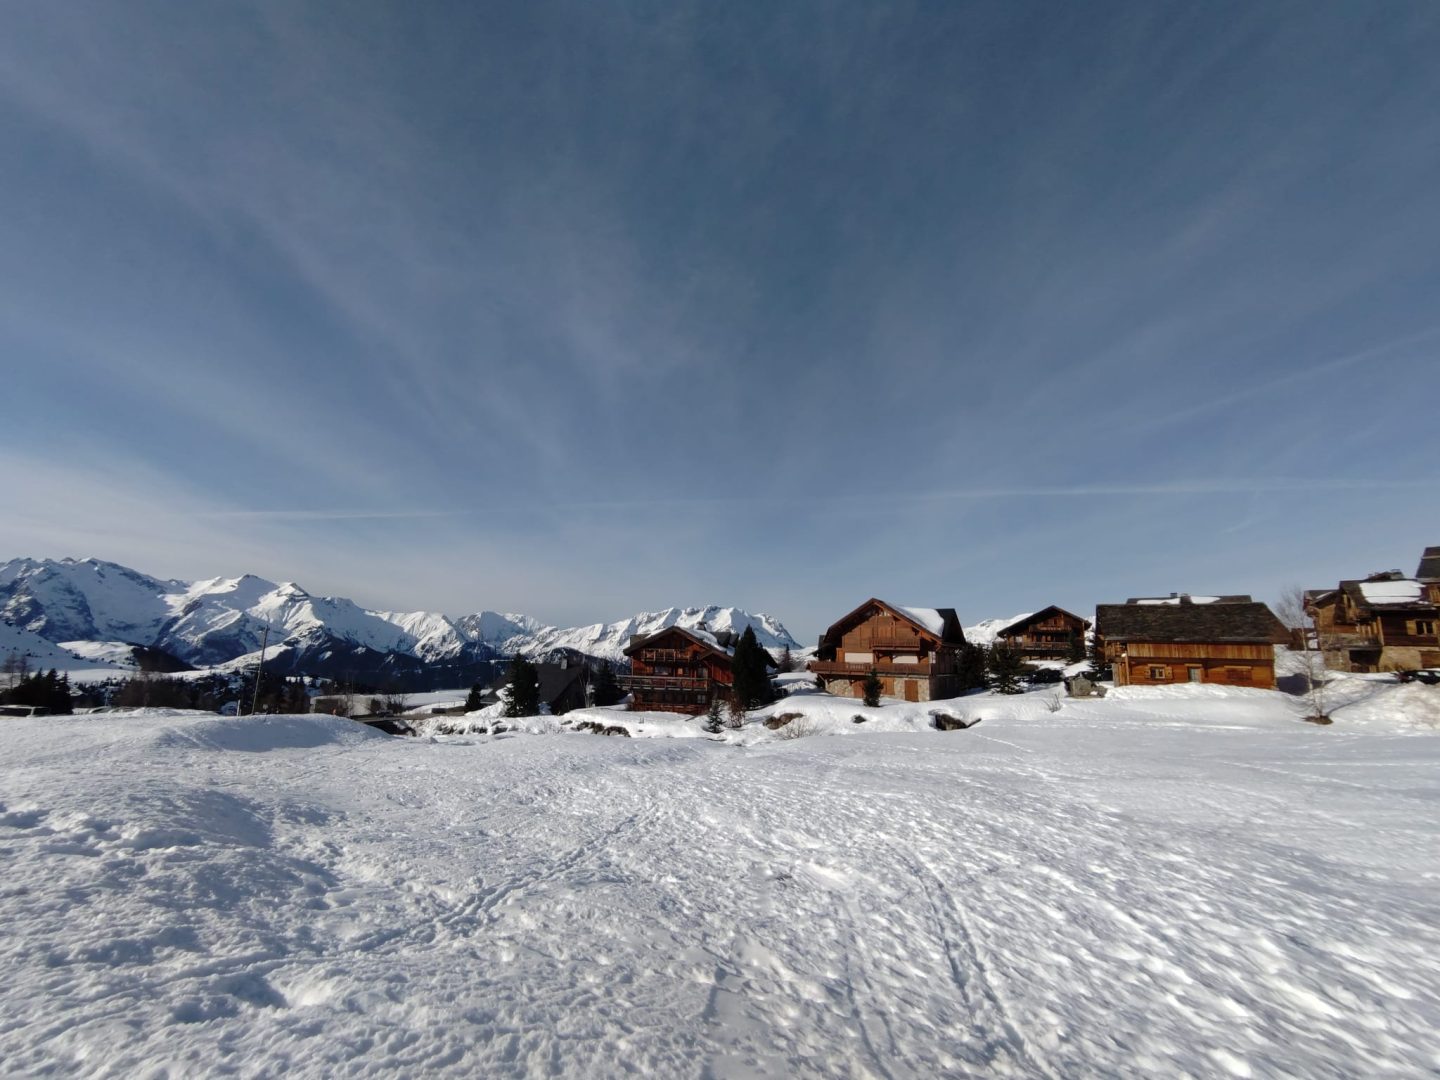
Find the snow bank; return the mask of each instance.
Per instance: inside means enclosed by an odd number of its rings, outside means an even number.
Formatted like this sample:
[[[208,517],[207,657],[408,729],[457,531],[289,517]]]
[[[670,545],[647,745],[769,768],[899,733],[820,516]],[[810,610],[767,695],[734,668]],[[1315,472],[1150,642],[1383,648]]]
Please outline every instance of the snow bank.
[[[386,740],[393,737],[351,719],[320,714],[274,715],[211,718],[166,729],[154,739],[157,747],[191,747],[200,749],[260,753],[282,749],[313,748],[324,746],[344,746],[377,740]]]

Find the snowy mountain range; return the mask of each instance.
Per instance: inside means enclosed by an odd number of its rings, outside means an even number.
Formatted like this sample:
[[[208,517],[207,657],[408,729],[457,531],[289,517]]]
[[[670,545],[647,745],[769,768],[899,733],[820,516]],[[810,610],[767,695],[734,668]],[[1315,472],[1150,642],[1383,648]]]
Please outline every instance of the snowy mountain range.
[[[438,613],[373,611],[344,598],[314,596],[294,583],[275,583],[251,575],[191,582],[155,578],[117,564],[94,559],[20,559],[0,564],[0,643],[31,654],[38,665],[55,666],[56,656],[74,656],[79,662],[68,667],[110,666],[137,644],[159,650],[190,666],[205,667],[251,664],[265,641],[271,670],[366,679],[386,678],[410,681],[423,669],[438,677],[470,679],[487,673],[491,661],[518,653],[540,659],[564,650],[618,662],[631,637],[674,625],[741,632],[750,625],[763,646],[775,650],[800,647],[782,624],[771,616],[726,607],[678,608],[638,614],[621,621],[574,628],[551,627],[525,615],[484,611],[454,619]]]

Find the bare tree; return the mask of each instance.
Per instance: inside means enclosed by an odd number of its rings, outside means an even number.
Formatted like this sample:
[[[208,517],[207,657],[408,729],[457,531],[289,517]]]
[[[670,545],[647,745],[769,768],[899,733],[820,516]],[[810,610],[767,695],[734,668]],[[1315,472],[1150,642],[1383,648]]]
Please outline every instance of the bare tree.
[[[1288,628],[1299,631],[1302,647],[1298,654],[1302,662],[1302,674],[1306,682],[1306,692],[1312,712],[1306,719],[1318,723],[1329,723],[1330,719],[1326,710],[1327,696],[1325,689],[1328,676],[1323,642],[1317,625],[1313,606],[1306,601],[1306,589],[1298,585],[1287,585],[1281,591],[1275,606],[1275,614]]]
[[[1306,601],[1305,594],[1306,590],[1301,586],[1292,584],[1282,588],[1274,608],[1275,614],[1288,629],[1309,629],[1312,620]]]

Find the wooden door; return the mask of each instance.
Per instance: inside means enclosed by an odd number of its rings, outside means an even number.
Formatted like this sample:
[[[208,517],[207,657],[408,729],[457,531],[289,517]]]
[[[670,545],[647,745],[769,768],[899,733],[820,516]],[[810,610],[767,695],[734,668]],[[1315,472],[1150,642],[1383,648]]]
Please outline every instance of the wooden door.
[[[907,702],[919,702],[919,680],[911,679],[904,680],[905,688],[905,692],[904,697]]]

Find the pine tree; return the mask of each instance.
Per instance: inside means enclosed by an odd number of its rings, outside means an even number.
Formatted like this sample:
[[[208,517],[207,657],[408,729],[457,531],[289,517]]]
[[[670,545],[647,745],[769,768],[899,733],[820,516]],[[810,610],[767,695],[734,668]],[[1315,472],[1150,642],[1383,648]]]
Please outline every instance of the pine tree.
[[[872,670],[865,679],[862,685],[863,702],[866,706],[875,707],[879,706],[883,688],[883,684],[876,671]]]
[[[539,715],[540,711],[538,670],[529,660],[522,656],[516,656],[511,664],[509,694],[505,712],[506,717],[525,717]]]
[[[732,659],[732,692],[737,702],[746,710],[761,707],[773,701],[775,696],[769,675],[769,665],[767,655],[758,643],[752,627],[747,626],[736,645]]]
[[[483,708],[482,689],[481,684],[477,681],[471,687],[465,702],[465,708],[466,712],[474,712]]]
[[[781,656],[778,662],[777,671],[780,673],[790,673],[796,670],[796,665],[790,649],[787,644],[783,649]]]
[[[1018,650],[1012,645],[1002,642],[997,642],[990,648],[987,662],[990,678],[990,686],[996,692],[1002,694],[1017,694],[1021,692],[1020,677],[1026,671],[1026,666]]]
[[[1088,658],[1083,634],[1071,632],[1067,654],[1067,663],[1077,663]]]
[[[707,718],[704,725],[705,730],[712,734],[718,734],[723,730],[724,722],[722,716],[723,703],[721,697],[717,694],[710,699],[707,711]]]
[[[591,683],[593,694],[593,705],[598,706],[611,706],[619,703],[625,697],[616,678],[611,664],[607,661],[601,661],[595,672]]]
[[[965,641],[959,648],[957,671],[961,692],[982,688],[987,685],[986,662],[985,650],[980,646]]]
[[[1103,646],[1098,635],[1093,637],[1089,649],[1089,667],[1086,672],[1086,677],[1092,682],[1096,682],[1111,679],[1113,674],[1109,664],[1105,661]]]

